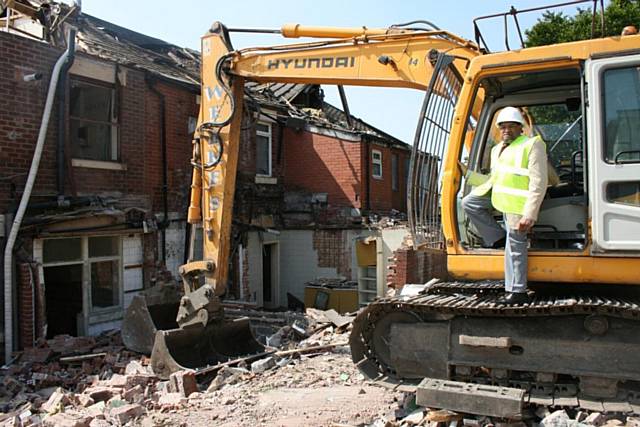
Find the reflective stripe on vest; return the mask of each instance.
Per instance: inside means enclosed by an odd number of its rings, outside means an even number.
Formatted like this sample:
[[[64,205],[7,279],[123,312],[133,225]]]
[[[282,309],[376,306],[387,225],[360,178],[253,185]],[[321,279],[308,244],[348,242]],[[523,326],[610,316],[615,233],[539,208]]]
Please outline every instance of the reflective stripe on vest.
[[[497,160],[496,166],[492,168],[492,205],[498,210],[504,213],[509,213],[523,215],[525,204],[530,195],[529,188],[529,172],[528,168],[529,158],[529,154],[534,143],[538,140],[543,141],[538,137],[529,138],[522,135],[507,146]]]

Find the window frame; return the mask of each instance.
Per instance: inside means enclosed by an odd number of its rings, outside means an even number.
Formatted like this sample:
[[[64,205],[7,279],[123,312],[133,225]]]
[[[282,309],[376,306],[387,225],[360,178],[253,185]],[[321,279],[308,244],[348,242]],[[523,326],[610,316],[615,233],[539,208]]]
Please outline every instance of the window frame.
[[[52,267],[76,265],[82,265],[83,310],[87,312],[88,317],[101,315],[106,313],[121,312],[124,308],[123,258],[122,241],[122,236],[118,234],[70,236],[51,238],[45,238],[41,239],[41,263],[43,268]],[[92,297],[91,268],[93,263],[100,262],[109,262],[116,261],[118,273],[117,272],[118,282],[116,288],[118,304],[106,307],[93,307]],[[81,258],[68,261],[61,261],[47,262],[44,258],[44,247],[46,241],[51,240],[79,239],[81,240]],[[89,257],[89,239],[94,237],[112,237],[118,239],[117,246],[117,255]],[[88,328],[89,324],[84,326]]]
[[[627,64],[623,65],[619,64],[613,64],[602,68],[599,78],[599,87],[601,99],[600,104],[600,117],[601,121],[600,124],[602,136],[601,140],[602,148],[602,158],[601,160],[610,165],[625,164],[640,164],[640,160],[628,160],[616,161],[615,157],[621,153],[616,153],[613,159],[607,159],[608,149],[607,143],[606,108],[607,99],[606,94],[606,74],[611,71],[616,71],[629,69],[633,68],[640,73],[640,63],[636,63],[634,64]],[[636,150],[632,150],[634,153]]]
[[[71,74],[69,81],[69,91],[74,83],[79,83],[84,86],[92,86],[110,90],[111,94],[111,103],[110,122],[88,119],[72,115],[71,110],[71,97],[69,93],[68,112],[69,125],[70,129],[73,121],[84,122],[107,125],[111,126],[110,151],[110,158],[106,159],[93,159],[77,156],[73,154],[74,148],[73,141],[73,137],[69,134],[69,142],[71,150],[71,155],[73,160],[97,162],[103,162],[118,163],[120,159],[120,110],[118,88],[116,84],[104,81],[92,79],[79,75]]]
[[[382,179],[383,177],[383,163],[382,150],[372,149],[371,152],[371,163],[372,167],[371,170],[371,174],[374,179]],[[380,173],[378,174],[375,173],[375,166],[378,165],[380,169]],[[379,159],[376,159],[376,155],[378,155]]]
[[[273,132],[273,128],[272,123],[265,121],[258,121],[256,124],[256,143],[255,145],[256,149],[255,154],[256,152],[256,177],[272,177],[273,173],[272,162],[273,137],[272,139]],[[266,137],[268,140],[267,161],[268,165],[268,174],[257,173],[258,166],[257,162],[258,156],[258,149],[257,138],[258,136],[262,137]],[[259,130],[258,125],[263,125],[268,127],[268,131],[263,131]]]

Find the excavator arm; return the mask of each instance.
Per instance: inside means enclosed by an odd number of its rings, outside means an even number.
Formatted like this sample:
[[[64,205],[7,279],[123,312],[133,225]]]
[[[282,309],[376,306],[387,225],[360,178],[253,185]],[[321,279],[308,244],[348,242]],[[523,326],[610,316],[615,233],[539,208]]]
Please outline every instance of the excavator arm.
[[[283,36],[324,38],[320,41],[232,51],[227,29],[217,21],[202,39],[202,96],[197,132],[193,147],[193,159],[194,171],[188,221],[192,224],[203,223],[203,260],[182,266],[186,295],[178,320],[184,323],[209,318],[196,312],[213,307],[210,301],[223,294],[226,288],[231,224],[245,81],[348,85],[409,88],[426,90],[433,74],[438,52],[444,52],[453,57],[452,67],[459,76],[464,76],[470,60],[480,53],[473,43],[444,31],[417,31],[356,28],[351,29],[287,26],[282,29]],[[205,285],[198,288],[197,279],[202,274],[205,278]],[[436,94],[445,97],[450,96],[445,89]]]
[[[202,40],[201,99],[198,123],[193,142],[192,165],[194,169],[188,218],[189,224],[202,224],[203,259],[189,262],[180,268],[185,293],[177,308],[177,329],[164,330],[153,321],[152,309],[141,301],[127,324],[134,325],[141,323],[132,320],[144,318],[155,337],[151,359],[154,372],[164,378],[178,369],[200,367],[221,362],[231,357],[263,351],[262,347],[253,337],[247,321],[225,322],[220,299],[225,292],[227,283],[234,193],[239,151],[246,81],[349,85],[410,88],[422,90],[454,105],[456,101],[449,81],[438,81],[444,75],[436,72],[442,65],[442,53],[447,53],[446,72],[455,74],[457,82],[461,81],[472,59],[481,53],[474,44],[444,31],[357,28],[347,29],[289,26],[283,28],[282,35],[292,37],[315,37],[313,42],[233,51],[227,29],[221,24],[216,22]],[[445,126],[452,125],[450,117]],[[443,158],[441,154],[430,159]]]

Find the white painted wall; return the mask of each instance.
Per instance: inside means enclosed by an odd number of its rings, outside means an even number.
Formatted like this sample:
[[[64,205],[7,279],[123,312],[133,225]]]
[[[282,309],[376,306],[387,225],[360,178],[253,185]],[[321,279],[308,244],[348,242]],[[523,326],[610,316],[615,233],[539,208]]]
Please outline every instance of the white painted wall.
[[[176,221],[176,219],[180,217],[180,214],[176,212],[169,212],[169,218],[171,221],[168,228],[165,230],[166,234],[166,264],[167,270],[171,272],[175,279],[179,279],[179,268],[184,262],[185,235],[186,225],[186,221]],[[161,231],[158,234],[158,257],[161,257],[162,251],[162,240]],[[162,215],[160,213],[157,220],[162,221]]]
[[[302,301],[304,300],[304,293],[305,283],[320,278],[346,278],[339,274],[336,268],[318,267],[318,254],[313,247],[313,230],[281,230],[279,235],[267,233],[249,232],[246,250],[248,251],[248,276],[251,299],[261,305],[263,301],[262,288],[262,245],[274,242],[279,242],[279,306],[287,306],[287,291]],[[351,275],[348,279],[356,281],[357,277],[357,261],[354,247],[354,243],[357,238],[373,234],[367,230],[348,230],[343,233],[343,242],[345,249],[350,251],[351,257]]]

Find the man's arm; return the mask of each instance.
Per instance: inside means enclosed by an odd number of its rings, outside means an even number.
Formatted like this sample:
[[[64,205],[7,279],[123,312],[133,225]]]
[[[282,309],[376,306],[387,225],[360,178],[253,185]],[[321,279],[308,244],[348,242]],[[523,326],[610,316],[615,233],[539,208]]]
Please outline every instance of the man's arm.
[[[529,175],[529,189],[530,195],[524,207],[523,215],[518,226],[519,231],[528,231],[533,225],[537,221],[539,210],[544,199],[546,192],[548,181],[548,162],[545,144],[541,140],[537,140],[533,145],[530,152],[528,165]]]

